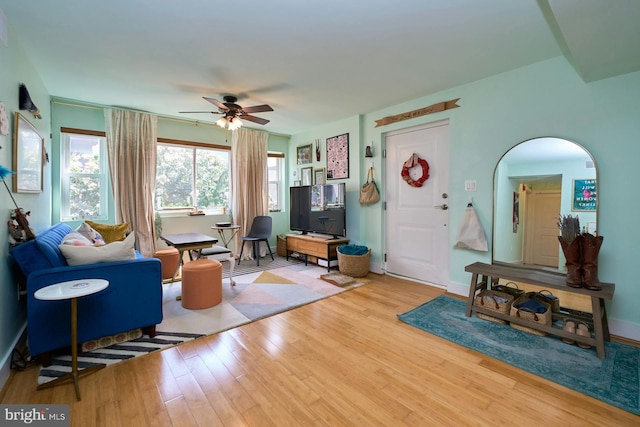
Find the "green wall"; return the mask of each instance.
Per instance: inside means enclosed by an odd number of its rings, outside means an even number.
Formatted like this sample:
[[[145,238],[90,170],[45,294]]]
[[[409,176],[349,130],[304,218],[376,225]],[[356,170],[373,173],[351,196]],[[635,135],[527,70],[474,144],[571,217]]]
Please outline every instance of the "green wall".
[[[19,84],[24,83],[28,89],[32,100],[39,108],[43,119],[35,119],[33,115],[27,111],[21,111],[22,115],[39,130],[45,141],[45,148],[50,153],[49,126],[49,95],[38,75],[26,56],[18,41],[11,37],[11,28],[9,27],[9,46],[0,43],[0,102],[4,102],[10,121],[10,131],[8,135],[0,135],[0,165],[13,171],[13,118],[18,109]],[[13,348],[26,325],[26,299],[18,300],[17,281],[11,273],[12,268],[9,254],[7,221],[11,210],[16,208],[4,185],[0,183],[0,224],[0,257],[1,261],[0,274],[0,386],[8,375],[8,363]],[[38,230],[50,225],[50,207],[51,203],[50,180],[51,163],[44,166],[44,192],[39,194],[12,193],[18,206],[31,213],[28,219],[33,229]],[[12,189],[12,176],[5,179],[8,186]]]

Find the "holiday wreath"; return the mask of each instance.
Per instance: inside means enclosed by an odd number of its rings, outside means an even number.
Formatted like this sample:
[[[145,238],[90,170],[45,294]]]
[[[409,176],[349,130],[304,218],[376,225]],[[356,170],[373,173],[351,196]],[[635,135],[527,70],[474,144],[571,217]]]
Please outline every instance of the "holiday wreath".
[[[422,187],[423,183],[429,178],[429,165],[427,161],[421,158],[416,154],[414,153],[408,160],[404,162],[403,167],[401,173],[402,178],[412,187]],[[414,167],[420,165],[422,169],[422,173],[421,177],[415,180],[411,178],[409,171]]]

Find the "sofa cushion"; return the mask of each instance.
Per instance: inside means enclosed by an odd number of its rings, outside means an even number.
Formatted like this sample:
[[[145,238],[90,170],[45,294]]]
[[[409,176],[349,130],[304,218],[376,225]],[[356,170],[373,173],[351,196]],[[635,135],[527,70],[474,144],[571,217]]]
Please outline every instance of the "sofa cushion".
[[[66,258],[67,263],[72,266],[77,265],[116,261],[132,259],[136,259],[136,254],[134,249],[135,239],[135,233],[131,233],[122,241],[117,241],[101,246],[88,246],[60,245],[59,249]]]
[[[91,241],[94,246],[103,245],[107,243],[102,236],[94,229],[90,225],[84,222],[75,230]]]
[[[99,233],[104,239],[106,243],[110,243],[118,241],[122,241],[125,239],[127,231],[129,230],[129,224],[125,223],[113,225],[98,223],[91,221],[85,221],[88,225]]]
[[[26,276],[35,271],[47,268],[67,266],[66,260],[57,247],[62,243],[65,236],[71,231],[71,227],[64,223],[59,223],[36,235],[36,238],[21,244],[13,248],[11,252],[13,257],[25,275]]]

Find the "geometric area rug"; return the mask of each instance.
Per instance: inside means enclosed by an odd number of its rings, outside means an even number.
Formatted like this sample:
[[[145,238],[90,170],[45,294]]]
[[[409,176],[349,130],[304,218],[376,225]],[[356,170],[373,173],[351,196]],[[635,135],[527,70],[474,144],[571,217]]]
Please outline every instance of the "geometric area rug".
[[[186,310],[176,298],[181,294],[181,282],[163,284],[163,320],[156,328],[157,335],[151,340],[146,335],[139,338],[92,351],[85,351],[78,354],[78,366],[81,370],[99,363],[111,364],[175,345],[200,337],[220,332],[344,292],[346,289],[323,281],[318,277],[327,270],[321,267],[306,267],[302,264],[288,266],[234,277],[236,285],[231,287],[228,278],[222,279],[222,303],[210,308],[199,310]],[[38,384],[48,382],[71,371],[71,355],[52,356],[52,366],[41,368]],[[353,287],[363,285],[364,280]]]
[[[605,342],[606,359],[597,358],[595,348],[585,349],[564,343],[558,336],[538,336],[517,330],[509,326],[483,320],[475,316],[465,317],[466,302],[442,295],[405,313],[396,315],[400,320],[410,325],[458,344],[490,356],[524,370],[640,416],[640,348],[615,342]]]

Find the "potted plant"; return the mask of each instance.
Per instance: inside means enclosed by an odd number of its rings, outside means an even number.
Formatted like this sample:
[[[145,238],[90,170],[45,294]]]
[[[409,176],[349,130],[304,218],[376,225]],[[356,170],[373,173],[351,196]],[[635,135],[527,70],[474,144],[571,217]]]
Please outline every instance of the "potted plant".
[[[564,215],[559,218],[558,226],[560,230],[560,235],[558,238],[566,260],[567,275],[566,284],[571,287],[582,287],[582,254],[581,248],[582,236],[580,232],[580,225],[578,216]]]

